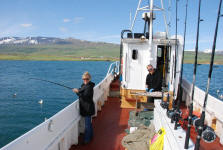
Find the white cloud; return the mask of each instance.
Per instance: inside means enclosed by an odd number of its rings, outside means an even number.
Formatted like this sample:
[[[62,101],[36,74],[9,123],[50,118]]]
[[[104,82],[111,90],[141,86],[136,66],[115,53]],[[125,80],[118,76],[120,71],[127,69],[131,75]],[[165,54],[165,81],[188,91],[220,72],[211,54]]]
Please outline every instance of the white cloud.
[[[83,17],[75,17],[74,19],[74,23],[77,24],[81,23],[84,19]]]
[[[32,26],[33,25],[29,23],[27,24],[20,24],[20,26],[27,28]]]
[[[72,21],[70,19],[66,18],[62,20],[64,21],[62,22],[66,22],[65,23]]]

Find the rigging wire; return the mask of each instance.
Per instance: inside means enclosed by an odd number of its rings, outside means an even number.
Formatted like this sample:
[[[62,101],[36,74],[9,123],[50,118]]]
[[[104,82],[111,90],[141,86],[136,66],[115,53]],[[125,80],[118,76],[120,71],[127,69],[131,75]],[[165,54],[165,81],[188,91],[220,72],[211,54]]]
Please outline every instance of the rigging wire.
[[[174,129],[177,129],[179,119],[180,115],[179,117],[180,113],[179,115],[180,109],[180,105],[182,97],[182,94],[183,92],[181,87],[183,74],[183,68],[184,58],[185,42],[186,37],[187,21],[187,16],[188,4],[188,0],[186,2],[186,12],[185,16],[184,29],[184,36],[183,49],[181,61],[181,69],[180,76],[180,80],[178,86],[179,84],[178,88],[179,86],[179,98],[177,104],[176,117]]]
[[[201,0],[199,0],[198,11],[197,29],[196,41],[195,52],[194,68],[193,76],[192,89],[191,93],[189,111],[188,124],[188,128],[186,133],[185,146],[184,144],[185,149],[188,149],[190,134],[191,127],[192,125],[192,121],[193,107],[194,91],[195,83],[196,79],[197,63],[198,48],[199,32],[199,27],[200,23],[202,20],[200,18],[200,14]]]
[[[221,14],[221,8],[222,0],[220,0],[219,5],[217,18],[215,31],[213,43],[212,50],[211,58],[210,63],[208,78],[206,91],[205,95],[204,102],[202,110],[201,119],[200,117],[201,123],[198,129],[198,134],[196,139],[195,150],[199,150],[200,146],[200,142],[201,136],[204,126],[205,115],[207,100],[208,95],[209,91],[210,84],[211,78],[213,67],[215,52],[216,47],[216,43],[218,28],[219,21]]]

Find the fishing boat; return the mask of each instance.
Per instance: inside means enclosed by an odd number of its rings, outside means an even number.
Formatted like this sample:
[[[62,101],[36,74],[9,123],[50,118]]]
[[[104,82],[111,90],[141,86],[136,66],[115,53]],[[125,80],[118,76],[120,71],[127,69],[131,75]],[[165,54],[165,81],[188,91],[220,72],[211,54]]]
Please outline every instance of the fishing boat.
[[[155,6],[151,0],[148,6],[141,6],[142,0],[139,1],[135,16],[130,29],[121,31],[120,57],[120,61],[111,64],[104,79],[94,87],[94,100],[96,113],[93,118],[94,137],[92,141],[86,145],[81,144],[81,137],[84,130],[83,122],[79,113],[79,101],[77,100],[50,118],[5,146],[0,150],[77,150],[83,150],[87,149],[98,150],[126,150],[127,148],[122,145],[122,141],[125,136],[135,132],[127,133],[133,129],[136,133],[138,127],[129,125],[129,120],[132,112],[133,116],[137,116],[137,113],[150,111],[152,115],[150,122],[154,124],[154,132],[157,133],[162,128],[165,133],[163,137],[163,150],[180,150],[184,149],[217,150],[223,149],[223,102],[216,98],[210,95],[205,99],[207,93],[188,81],[182,78],[182,67],[184,55],[184,45],[185,37],[176,34],[172,36],[169,35],[167,22],[165,25],[166,32],[153,32],[153,22],[157,20],[156,15],[156,11],[164,11],[163,1],[161,0],[161,7]],[[162,73],[162,91],[158,92],[145,92],[145,83],[148,72],[146,67],[149,63]],[[139,12],[143,11],[142,15],[142,19],[145,23],[143,33],[133,33],[134,22]],[[154,104],[147,104],[147,97],[156,97]],[[202,104],[207,101],[205,109]],[[205,128],[202,122],[202,117],[204,118]]]

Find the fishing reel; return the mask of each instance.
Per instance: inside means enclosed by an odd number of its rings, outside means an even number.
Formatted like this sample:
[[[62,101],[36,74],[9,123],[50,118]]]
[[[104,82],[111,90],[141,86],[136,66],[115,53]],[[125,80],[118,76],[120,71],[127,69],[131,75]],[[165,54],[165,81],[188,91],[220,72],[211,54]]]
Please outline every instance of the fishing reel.
[[[173,115],[171,119],[174,121],[178,120],[181,116],[182,115],[182,111],[180,110],[175,110]]]
[[[214,129],[210,128],[212,127],[207,126],[206,127],[203,131],[202,133],[202,137],[205,142],[210,143],[214,142],[216,138],[216,133],[215,135]]]
[[[182,111],[180,110],[175,110],[177,109],[174,110],[173,108],[172,110],[168,110],[167,113],[168,118],[172,119],[171,120],[171,121],[175,121],[179,119],[181,117],[182,113]]]
[[[173,110],[169,110],[167,111],[167,115],[169,118],[173,118],[173,121],[177,120],[176,119],[176,117],[180,117],[182,114],[181,110],[175,111],[177,110],[171,109]]]
[[[171,110],[167,110],[167,112],[166,113],[168,118],[172,118],[172,117],[174,114],[174,110],[173,109]]]
[[[195,127],[196,132],[198,132],[198,129],[201,124],[201,122],[200,118],[196,117],[198,116],[193,116],[192,119],[193,126]]]
[[[167,109],[169,105],[169,102],[161,101],[160,105],[163,109]]]
[[[202,137],[202,138],[206,143],[210,143],[214,142],[216,138],[216,133],[215,135],[214,129],[213,129],[210,127],[206,125],[204,125],[204,126],[201,137]],[[196,131],[198,131],[198,130],[201,125],[201,119],[196,117],[195,115],[192,119],[193,123],[194,126]]]

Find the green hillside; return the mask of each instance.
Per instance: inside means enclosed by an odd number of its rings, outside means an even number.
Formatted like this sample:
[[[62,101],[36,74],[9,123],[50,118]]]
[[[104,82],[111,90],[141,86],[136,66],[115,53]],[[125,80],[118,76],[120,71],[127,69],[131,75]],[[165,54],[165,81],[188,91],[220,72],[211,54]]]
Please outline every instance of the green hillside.
[[[73,44],[67,44],[61,45],[61,44],[39,45],[4,45],[0,46],[0,59],[10,59],[17,60],[15,59],[30,60],[76,60],[85,59],[90,60],[88,59],[99,60],[113,60],[118,57],[119,51],[119,45],[104,43],[99,43],[93,45],[91,44],[78,46]]]
[[[59,44],[37,45],[1,45],[0,48],[0,60],[119,60],[119,45],[117,44],[104,43],[98,42],[99,43],[93,42],[82,42],[84,43],[72,44]],[[208,64],[210,61],[211,54],[208,54],[200,52],[198,55],[198,63],[203,64]],[[194,52],[190,52],[186,51],[185,56],[184,63],[194,63]],[[216,55],[215,56],[215,63],[218,64],[223,64],[223,56],[222,54],[218,54]]]
[[[211,55],[212,54],[202,53],[204,52],[199,52],[198,57],[198,63],[201,64],[208,64],[210,63]],[[190,52],[186,51],[185,54],[184,63],[194,63],[195,52]],[[215,55],[215,59],[214,63],[217,64],[223,64],[223,55],[221,54],[217,54]]]

